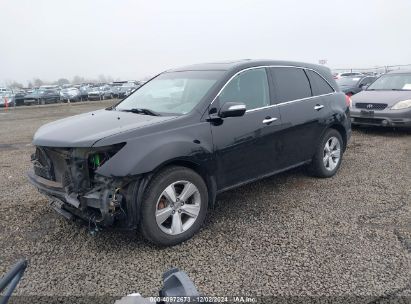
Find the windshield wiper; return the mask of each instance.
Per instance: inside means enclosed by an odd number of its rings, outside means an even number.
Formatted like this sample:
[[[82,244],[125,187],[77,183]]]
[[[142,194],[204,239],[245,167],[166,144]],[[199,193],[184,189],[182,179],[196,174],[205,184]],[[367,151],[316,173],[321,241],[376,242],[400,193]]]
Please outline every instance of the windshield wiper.
[[[139,114],[149,115],[154,116],[161,116],[160,114],[156,112],[149,109],[141,108],[134,108],[130,109],[123,109],[119,111],[128,112]]]

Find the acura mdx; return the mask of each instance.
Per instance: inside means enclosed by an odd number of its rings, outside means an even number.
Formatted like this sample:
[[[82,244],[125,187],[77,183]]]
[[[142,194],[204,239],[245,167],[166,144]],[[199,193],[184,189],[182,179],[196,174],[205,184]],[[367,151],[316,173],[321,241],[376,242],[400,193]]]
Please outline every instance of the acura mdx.
[[[338,170],[351,133],[349,99],[339,89],[328,68],[317,65],[293,62],[260,60],[242,60],[233,62],[201,64],[165,71],[144,84],[128,97],[111,107],[63,119],[42,126],[34,135],[35,152],[32,156],[33,168],[28,174],[30,182],[51,200],[51,207],[67,218],[80,218],[97,227],[112,226],[138,230],[151,242],[161,245],[175,245],[193,236],[203,224],[208,208],[213,206],[219,193],[304,164],[311,174],[318,177],[332,177]]]

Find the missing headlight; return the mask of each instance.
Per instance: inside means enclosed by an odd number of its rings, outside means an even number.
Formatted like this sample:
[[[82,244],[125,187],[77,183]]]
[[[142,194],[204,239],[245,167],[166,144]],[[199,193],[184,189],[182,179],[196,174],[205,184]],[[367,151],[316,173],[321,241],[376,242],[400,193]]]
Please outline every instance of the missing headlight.
[[[125,143],[121,143],[115,145],[93,149],[90,153],[88,157],[88,165],[90,172],[90,176],[93,176],[95,171],[105,163],[117,153],[120,149],[124,147]]]

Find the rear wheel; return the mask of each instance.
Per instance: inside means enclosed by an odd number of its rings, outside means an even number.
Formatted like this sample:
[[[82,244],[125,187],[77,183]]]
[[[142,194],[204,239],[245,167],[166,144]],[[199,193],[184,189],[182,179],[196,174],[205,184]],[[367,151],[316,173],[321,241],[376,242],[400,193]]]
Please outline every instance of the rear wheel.
[[[205,218],[208,206],[208,194],[206,185],[201,176],[192,170],[184,167],[171,167],[162,171],[155,176],[146,190],[141,207],[141,213],[140,230],[146,239],[155,244],[163,246],[171,246],[182,242],[192,237],[201,227]]]
[[[330,129],[325,132],[317,148],[314,156],[311,163],[309,164],[308,169],[309,173],[315,176],[325,178],[332,177],[338,170],[341,164],[343,153],[343,141],[341,135],[336,129]]]

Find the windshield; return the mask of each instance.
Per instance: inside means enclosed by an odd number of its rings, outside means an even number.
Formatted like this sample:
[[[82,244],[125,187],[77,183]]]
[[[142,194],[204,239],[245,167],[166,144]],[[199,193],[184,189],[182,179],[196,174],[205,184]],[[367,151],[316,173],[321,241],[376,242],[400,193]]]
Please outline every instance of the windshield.
[[[367,90],[411,90],[411,74],[407,74],[403,73],[405,74],[387,74],[382,76],[369,86]]]
[[[128,110],[138,108],[151,110],[158,113],[179,114],[185,114],[191,111],[199,102],[216,82],[223,72],[219,71],[184,71],[180,72],[167,72],[160,75],[144,85],[123,101],[115,108],[118,110]]]
[[[345,77],[347,78],[343,78],[336,80],[336,81],[339,86],[352,86],[356,85],[356,83],[362,78],[358,77]]]

